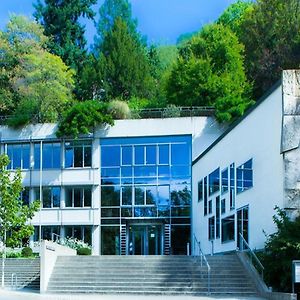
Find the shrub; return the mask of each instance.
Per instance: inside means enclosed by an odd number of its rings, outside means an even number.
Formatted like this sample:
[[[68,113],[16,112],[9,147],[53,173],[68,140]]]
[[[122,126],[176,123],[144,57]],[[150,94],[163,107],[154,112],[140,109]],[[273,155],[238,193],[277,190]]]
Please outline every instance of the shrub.
[[[33,256],[33,250],[29,247],[24,247],[21,252],[23,258],[24,257],[29,257]]]
[[[117,100],[112,100],[108,105],[108,111],[112,116],[115,119],[126,119],[130,118],[130,110],[128,105],[125,101]]]
[[[72,249],[77,250],[81,248],[89,248],[90,250],[90,246],[88,244],[81,240],[74,238],[66,237],[68,238],[61,239],[59,240],[59,244],[66,246]]]
[[[19,258],[21,257],[21,253],[19,252],[8,251],[5,253],[7,259],[8,258]],[[3,252],[0,252],[0,260],[3,256]]]
[[[163,116],[164,118],[173,117],[180,117],[181,109],[181,108],[176,106],[172,104],[170,105],[169,105],[165,108],[163,112]]]
[[[91,255],[91,249],[89,248],[84,247],[77,249],[77,255]]]

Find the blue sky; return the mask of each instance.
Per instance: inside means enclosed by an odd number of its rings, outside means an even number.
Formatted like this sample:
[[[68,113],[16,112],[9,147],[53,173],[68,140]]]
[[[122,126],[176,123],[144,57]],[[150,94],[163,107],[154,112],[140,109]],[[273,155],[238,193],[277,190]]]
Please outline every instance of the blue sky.
[[[236,0],[131,0],[133,14],[138,20],[138,28],[142,34],[148,36],[148,41],[153,43],[174,44],[179,35],[188,32],[192,32],[197,30],[205,24],[213,21],[219,16],[226,7]],[[0,28],[2,29],[7,22],[11,13],[22,14],[31,16],[34,10],[32,6],[33,0],[0,0]],[[96,31],[92,22],[86,22],[87,38],[90,44]],[[96,11],[104,0],[98,0],[98,4],[94,7]]]

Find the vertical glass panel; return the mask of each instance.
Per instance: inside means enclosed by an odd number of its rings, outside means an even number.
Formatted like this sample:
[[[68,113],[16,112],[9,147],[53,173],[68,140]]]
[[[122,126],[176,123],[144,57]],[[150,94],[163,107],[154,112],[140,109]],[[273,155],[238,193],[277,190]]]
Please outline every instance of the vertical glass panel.
[[[221,190],[222,194],[226,193],[228,190],[228,168],[226,168],[226,169],[222,171],[222,176],[221,180],[222,186]]]
[[[23,148],[22,151],[22,155],[23,163],[22,168],[25,169],[29,169],[30,165],[30,145],[28,144],[23,144],[22,147]]]
[[[83,167],[83,148],[79,146],[80,147],[74,147],[74,167]]]
[[[159,148],[159,164],[169,164],[169,145],[160,145],[158,146]]]
[[[155,186],[147,186],[146,189],[146,204],[149,205],[154,205],[156,204],[157,194],[157,187]]]
[[[42,148],[43,146],[43,152],[42,150],[43,159],[42,157],[43,165],[42,163],[43,169],[53,168],[52,167],[52,149],[52,144],[50,143],[43,143]]]
[[[170,177],[170,167],[168,166],[158,166],[158,176],[161,177],[168,177],[166,178]]]
[[[92,198],[92,193],[91,188],[85,188],[84,191],[84,207],[91,207],[92,201],[91,202]]]
[[[135,164],[138,165],[144,165],[145,161],[144,156],[144,146],[136,146],[134,147],[135,159]]]
[[[171,197],[172,205],[177,206],[186,206],[191,204],[191,192],[188,187],[187,185],[179,185],[175,186],[172,186]]]
[[[122,187],[122,205],[132,205],[132,187],[130,186],[126,187]]]
[[[61,144],[59,143],[53,143],[53,163],[52,167],[57,169],[61,167]]]
[[[158,206],[158,217],[170,217],[170,206]]]
[[[59,187],[55,187],[53,188],[52,189],[52,195],[53,207],[60,207],[60,189]]]
[[[202,199],[203,201],[203,180],[202,180],[198,182],[198,201],[199,203]]]
[[[144,187],[135,187],[135,205],[144,205]]]
[[[224,242],[233,241],[234,239],[235,232],[234,229],[235,225],[234,227],[235,220],[234,215],[232,215],[226,218],[222,219],[222,242]]]
[[[213,213],[212,212],[212,200],[209,200],[208,205],[209,214]]]
[[[65,226],[65,233],[66,237],[72,237],[73,235],[73,230],[72,226]]]
[[[102,186],[101,189],[101,205],[104,206],[120,206],[120,187],[118,186]]]
[[[92,227],[90,226],[84,226],[84,242],[90,245],[92,245]]]
[[[220,187],[220,170],[219,168],[209,174],[209,195],[211,195],[216,192],[219,191]]]
[[[39,169],[40,167],[40,145],[39,143],[35,143],[34,146],[34,169]]]
[[[154,145],[150,145],[152,146],[146,146],[146,163],[147,165],[151,165],[156,164],[156,146]]]
[[[84,149],[84,167],[91,167],[92,157],[91,149],[92,149],[91,147],[87,146],[85,146]]]
[[[123,146],[122,149],[122,165],[132,165],[132,146]]]
[[[208,236],[209,240],[215,239],[215,217],[212,217],[208,219],[209,225],[208,223],[209,229]]]
[[[72,207],[73,205],[73,189],[69,188],[70,189],[66,189],[66,196],[65,203],[66,207]]]
[[[104,255],[119,255],[120,253],[120,227],[118,226],[102,226],[101,229],[101,254]]]
[[[51,208],[51,189],[49,188],[43,188],[43,208]]]
[[[65,166],[66,168],[73,167],[74,150],[74,147],[73,149],[70,142],[66,142],[68,143],[65,143]]]
[[[221,214],[224,214],[226,211],[226,199],[222,199],[221,202]]]
[[[172,145],[171,146],[171,161],[172,165],[189,165],[190,161],[190,159],[189,146],[186,144],[174,144]]]
[[[7,154],[9,158],[10,162],[8,166],[7,165],[7,169],[13,169],[13,145],[7,145]]]
[[[13,169],[16,169],[21,168],[22,154],[22,146],[17,144],[13,146]]]
[[[74,189],[74,207],[82,207],[83,205],[82,206],[83,190],[81,189],[76,189],[78,188]]]
[[[102,146],[101,149],[101,165],[104,166],[119,166],[120,164],[120,146]]]
[[[186,245],[190,242],[190,226],[174,226],[173,224],[171,231],[171,243],[172,241],[171,248],[171,253],[174,255],[186,255],[187,253],[187,249]]]
[[[73,226],[73,237],[77,239],[82,240],[83,236],[82,227],[80,226]]]
[[[132,168],[131,166],[129,167],[122,167],[121,170],[121,176],[124,177],[132,177]]]
[[[158,186],[158,199],[157,204],[160,205],[170,205],[170,187],[168,186]]]
[[[25,187],[23,191],[21,193],[21,197],[23,205],[29,205],[30,200],[29,198],[29,194],[30,190],[29,187]]]
[[[216,238],[220,238],[220,196],[217,196],[216,199],[216,205],[215,203],[216,211]]]

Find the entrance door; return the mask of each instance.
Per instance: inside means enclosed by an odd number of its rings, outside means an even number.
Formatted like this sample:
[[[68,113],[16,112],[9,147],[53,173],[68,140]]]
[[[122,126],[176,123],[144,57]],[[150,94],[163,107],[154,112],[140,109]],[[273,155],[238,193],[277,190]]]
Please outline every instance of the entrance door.
[[[128,253],[131,255],[161,255],[162,253],[161,249],[162,241],[161,243],[162,235],[162,225],[130,225],[129,230],[129,242],[128,247],[129,245]]]

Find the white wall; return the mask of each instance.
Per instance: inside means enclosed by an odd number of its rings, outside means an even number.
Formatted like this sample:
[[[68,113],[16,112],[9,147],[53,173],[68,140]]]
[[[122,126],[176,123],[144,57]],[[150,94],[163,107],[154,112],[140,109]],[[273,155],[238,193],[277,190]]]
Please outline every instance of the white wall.
[[[222,170],[234,162],[236,168],[253,157],[253,188],[236,195],[236,209],[249,205],[249,242],[251,248],[263,248],[265,240],[264,230],[267,234],[274,232],[275,227],[271,218],[275,214],[274,205],[283,206],[283,159],[280,153],[282,115],[282,92],[279,86],[275,91],[221,140],[193,166],[193,231],[196,235],[205,253],[211,253],[211,244],[208,240],[208,218],[215,215],[215,202],[216,194],[212,195],[213,203],[213,213],[204,217],[203,201],[198,203],[197,195],[198,191],[197,185],[199,180],[208,175],[218,167]],[[234,250],[237,248],[236,241],[222,244],[220,239],[214,241],[214,252],[220,252]],[[229,192],[226,195],[226,214],[221,215],[221,219],[237,211],[229,212]]]

